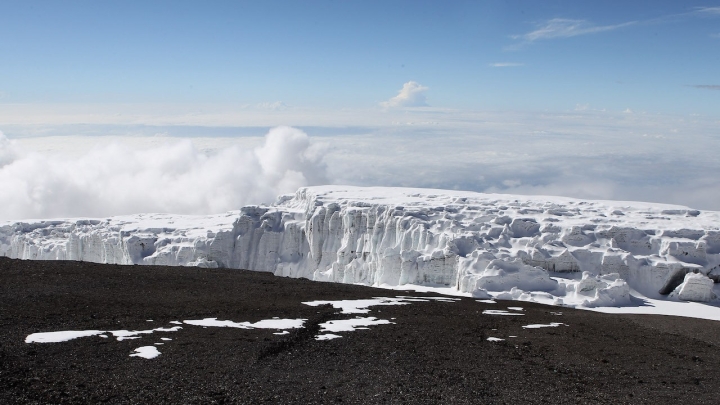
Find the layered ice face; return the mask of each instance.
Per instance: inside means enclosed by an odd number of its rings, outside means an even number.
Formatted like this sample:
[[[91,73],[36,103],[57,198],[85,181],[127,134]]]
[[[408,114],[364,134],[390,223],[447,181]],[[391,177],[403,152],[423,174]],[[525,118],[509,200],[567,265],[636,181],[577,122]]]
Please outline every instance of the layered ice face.
[[[479,298],[506,298],[591,308],[639,305],[633,297],[668,300],[714,301],[717,295],[715,281],[720,280],[720,213],[667,205],[616,201],[592,201],[555,197],[484,194],[443,190],[325,186],[302,188],[293,195],[281,196],[273,206],[249,206],[233,212],[208,216],[183,216],[164,214],[147,214],[97,219],[58,220],[0,224],[0,255],[25,259],[66,259],[106,263],[172,265],[237,268],[270,272],[277,275],[343,283],[358,283],[382,287],[431,288]]]

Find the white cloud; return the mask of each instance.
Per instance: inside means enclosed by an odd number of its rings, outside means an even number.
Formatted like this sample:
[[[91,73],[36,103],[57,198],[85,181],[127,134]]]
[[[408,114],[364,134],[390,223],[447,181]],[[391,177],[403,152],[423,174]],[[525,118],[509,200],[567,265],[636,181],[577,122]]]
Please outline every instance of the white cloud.
[[[636,24],[636,20],[619,24],[599,26],[591,23],[585,20],[572,19],[554,18],[542,24],[535,30],[522,35],[513,36],[514,39],[521,39],[527,42],[533,42],[539,40],[544,40],[558,38],[565,38],[596,33],[610,31]]]
[[[493,63],[489,64],[489,66],[494,67],[517,67],[524,66],[524,63],[506,62],[500,62],[498,63]]]
[[[561,113],[512,113],[426,109],[378,111],[326,112],[320,115],[333,118],[326,127],[309,129],[310,134],[323,134],[315,140],[292,128],[276,129],[266,136],[208,137],[194,138],[192,144],[171,137],[123,137],[51,136],[0,141],[0,207],[2,218],[45,217],[75,215],[92,216],[149,211],[189,213],[219,212],[245,205],[272,201],[276,194],[291,192],[300,185],[325,183],[376,186],[408,186],[512,193],[565,195],[570,197],[667,202],[720,210],[720,162],[715,156],[720,144],[717,134],[718,117],[675,116],[586,110]],[[348,131],[343,123],[365,121],[374,127]],[[318,139],[332,146],[324,150],[317,144]]]
[[[426,101],[425,92],[429,89],[414,81],[409,81],[403,85],[397,96],[393,97],[387,101],[381,103],[381,106],[386,107],[423,107],[428,105]]]
[[[271,130],[266,136],[264,145],[253,150],[233,146],[217,151],[211,155],[199,150],[189,141],[177,141],[148,149],[135,150],[119,144],[112,144],[87,151],[76,157],[17,151],[15,146],[4,137],[0,138],[0,219],[16,219],[79,216],[102,216],[148,212],[166,212],[196,214],[222,212],[251,204],[272,202],[279,194],[293,192],[300,186],[326,183],[326,171],[321,152],[302,131],[288,127],[278,127]]]
[[[717,120],[588,110],[563,114],[478,115],[474,117],[451,114],[456,124],[414,130],[406,127],[365,135],[351,135],[332,138],[333,150],[326,157],[331,182],[338,184],[375,185],[438,188],[510,193],[557,195],[585,198],[649,201],[683,204],[702,209],[720,209],[720,182],[715,174],[720,170],[720,163],[713,154],[720,149],[720,139],[716,139]]]

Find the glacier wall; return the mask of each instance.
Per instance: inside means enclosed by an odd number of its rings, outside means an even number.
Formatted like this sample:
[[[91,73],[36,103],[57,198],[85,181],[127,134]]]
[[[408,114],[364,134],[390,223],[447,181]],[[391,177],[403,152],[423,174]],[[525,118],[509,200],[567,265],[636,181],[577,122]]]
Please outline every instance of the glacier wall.
[[[720,282],[720,214],[669,205],[608,201],[591,201],[554,197],[496,195],[441,190],[323,186],[302,188],[293,195],[282,196],[272,206],[251,206],[220,215],[198,216],[150,214],[94,219],[11,222],[0,224],[0,256],[38,260],[79,260],[103,263],[173,265],[238,268],[270,272],[280,276],[303,277],[315,280],[381,286],[418,285],[445,286],[482,297],[491,294],[517,299],[550,300],[555,303],[577,303],[588,306],[629,304],[628,297],[632,291],[652,298],[700,300],[715,300],[714,283],[698,281],[698,277]]]

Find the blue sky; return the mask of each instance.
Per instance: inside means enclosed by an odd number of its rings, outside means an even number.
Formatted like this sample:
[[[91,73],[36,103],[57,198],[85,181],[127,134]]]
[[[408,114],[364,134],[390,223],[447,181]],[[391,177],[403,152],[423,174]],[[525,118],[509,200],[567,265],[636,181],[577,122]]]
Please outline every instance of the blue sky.
[[[139,1],[5,1],[0,6],[0,103],[260,103],[281,101],[291,106],[326,108],[371,108],[395,95],[405,82],[414,81],[424,87],[428,105],[439,108],[526,111],[563,111],[577,108],[644,111],[661,113],[718,115],[720,100],[720,2],[667,1],[539,2],[534,1],[440,2],[416,1],[265,1],[261,2]]]
[[[418,187],[682,204],[701,209],[720,210],[720,10],[720,1],[389,1],[24,1],[0,1],[0,196],[0,219],[119,214],[145,212],[211,213],[274,200],[278,194],[293,193],[301,185],[329,184]]]

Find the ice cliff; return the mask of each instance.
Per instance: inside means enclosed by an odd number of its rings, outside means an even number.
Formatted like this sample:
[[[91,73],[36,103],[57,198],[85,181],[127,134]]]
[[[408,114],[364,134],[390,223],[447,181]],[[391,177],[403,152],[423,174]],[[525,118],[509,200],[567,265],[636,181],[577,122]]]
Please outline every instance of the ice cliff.
[[[269,206],[251,206],[220,215],[202,216],[147,214],[96,219],[73,219],[0,223],[0,255],[16,258],[42,260],[78,260],[105,263],[241,268],[315,280],[383,286],[416,285],[444,286],[479,297],[510,298],[588,307],[631,305],[631,294],[670,300],[710,301],[716,299],[716,282],[720,280],[720,213],[675,206],[634,202],[592,201],[556,197],[520,196],[420,189],[325,186],[303,188]]]

